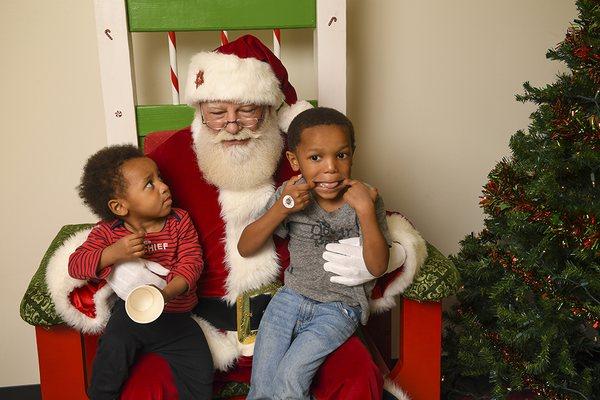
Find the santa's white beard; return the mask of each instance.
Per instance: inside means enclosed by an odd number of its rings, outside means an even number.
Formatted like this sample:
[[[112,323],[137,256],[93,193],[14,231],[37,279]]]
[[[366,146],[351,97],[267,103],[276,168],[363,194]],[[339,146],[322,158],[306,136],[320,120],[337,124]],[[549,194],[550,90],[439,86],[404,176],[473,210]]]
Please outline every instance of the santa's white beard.
[[[259,129],[254,132],[248,129],[243,129],[234,136],[236,140],[249,139],[246,144],[228,146],[217,140],[234,138],[222,130],[218,135],[202,123],[200,113],[197,112],[192,125],[193,140],[199,166],[206,180],[220,189],[235,190],[245,190],[258,187],[260,185],[271,182],[281,156],[283,148],[283,141],[277,123],[275,114],[269,109]]]

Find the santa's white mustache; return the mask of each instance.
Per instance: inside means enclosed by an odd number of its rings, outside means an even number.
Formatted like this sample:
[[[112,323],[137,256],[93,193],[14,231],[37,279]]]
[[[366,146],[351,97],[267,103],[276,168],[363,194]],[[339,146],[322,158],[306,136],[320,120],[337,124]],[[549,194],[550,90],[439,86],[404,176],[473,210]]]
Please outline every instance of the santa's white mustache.
[[[240,141],[250,139],[256,139],[262,136],[262,134],[257,132],[252,131],[248,128],[244,128],[235,134],[232,134],[223,129],[211,138],[211,142],[216,144],[224,141],[228,141],[235,140]]]

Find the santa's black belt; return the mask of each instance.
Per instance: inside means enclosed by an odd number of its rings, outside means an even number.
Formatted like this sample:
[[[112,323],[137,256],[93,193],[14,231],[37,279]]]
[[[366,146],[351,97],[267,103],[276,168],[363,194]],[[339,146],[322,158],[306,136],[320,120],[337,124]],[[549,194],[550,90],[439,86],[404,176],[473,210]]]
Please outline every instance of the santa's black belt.
[[[239,315],[237,302],[231,305],[221,298],[200,298],[198,303],[193,312],[200,317],[211,323],[216,328],[229,331],[238,331]],[[260,294],[248,297],[249,307],[250,330],[254,331],[258,329],[259,323],[266,308],[272,297],[272,294]]]

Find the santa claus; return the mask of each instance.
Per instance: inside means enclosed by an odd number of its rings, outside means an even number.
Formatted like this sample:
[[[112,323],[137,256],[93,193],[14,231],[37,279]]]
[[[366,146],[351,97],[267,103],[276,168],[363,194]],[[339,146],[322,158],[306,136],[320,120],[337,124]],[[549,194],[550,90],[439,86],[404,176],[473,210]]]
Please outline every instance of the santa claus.
[[[286,130],[293,117],[310,106],[307,102],[299,101],[280,60],[255,37],[247,35],[209,52],[200,53],[192,58],[185,84],[187,103],[196,110],[192,126],[173,134],[147,154],[157,163],[163,177],[170,187],[175,204],[188,211],[197,229],[204,254],[204,272],[198,284],[199,303],[195,310],[197,320],[206,335],[217,371],[215,382],[217,392],[228,381],[249,382],[254,341],[262,314],[272,296],[281,284],[282,271],[287,267],[289,259],[286,242],[275,238],[273,244],[251,258],[242,258],[237,251],[237,243],[242,230],[262,213],[275,188],[293,174],[287,163],[282,161]],[[311,392],[317,399],[381,399],[384,379],[361,341],[354,336],[328,357],[315,378]],[[388,217],[389,230],[394,241],[388,273],[379,279],[373,292],[372,307],[374,312],[387,310],[395,304],[394,297],[408,286],[426,257],[425,243],[409,222],[397,213]],[[166,362],[155,355],[141,359],[134,368],[121,398],[168,398],[173,391]],[[353,286],[373,278],[364,266],[358,243],[329,244],[324,267],[330,272],[332,281]],[[106,300],[96,293],[95,327],[101,328],[106,307],[97,303]],[[73,296],[64,293],[62,305],[67,313],[74,313]],[[85,330],[88,318],[84,324],[75,315],[75,323]]]

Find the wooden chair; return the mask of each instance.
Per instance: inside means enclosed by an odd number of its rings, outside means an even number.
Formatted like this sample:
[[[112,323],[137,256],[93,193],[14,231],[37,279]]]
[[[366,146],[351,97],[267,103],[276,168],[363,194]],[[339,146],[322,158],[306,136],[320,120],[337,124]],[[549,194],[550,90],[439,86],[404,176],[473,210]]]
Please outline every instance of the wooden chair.
[[[280,29],[305,28],[315,29],[315,48],[318,89],[318,104],[346,111],[346,15],[345,0],[150,0],[95,0],[98,46],[99,50],[108,144],[123,143],[141,143],[150,132],[178,129],[190,125],[194,110],[184,105],[179,106],[176,69],[172,71],[173,93],[173,105],[136,105],[133,89],[130,38],[132,32],[169,31],[173,48],[175,31],[222,30],[223,41],[227,39],[226,32],[237,30],[266,29],[273,30],[276,55]],[[400,305],[400,335],[392,338],[391,312],[373,318],[367,330],[375,340],[366,339],[375,352],[374,356],[383,372],[409,394],[413,400],[432,400],[440,398],[441,320],[441,304],[437,302],[419,302],[403,298]],[[48,327],[36,326],[41,385],[43,399],[84,399],[98,337],[94,335],[85,335],[63,325]],[[392,341],[398,342],[399,352],[397,361],[392,365]]]

